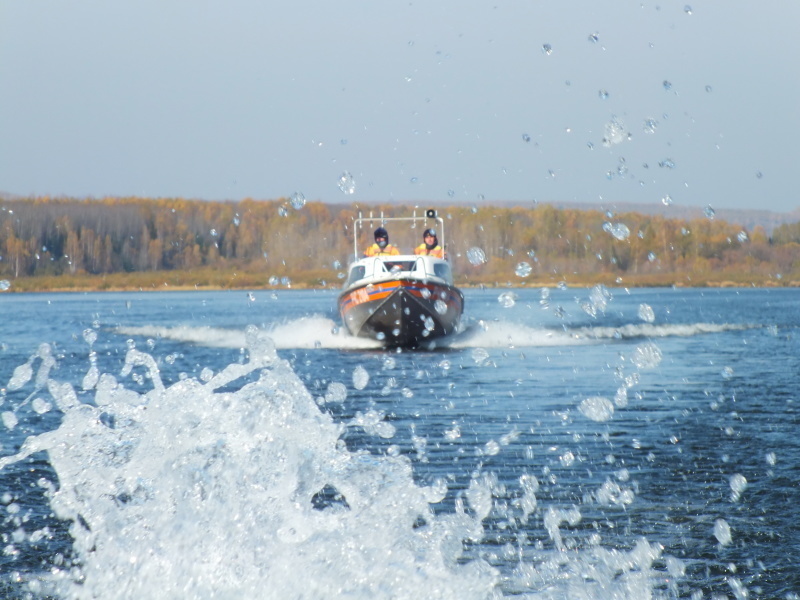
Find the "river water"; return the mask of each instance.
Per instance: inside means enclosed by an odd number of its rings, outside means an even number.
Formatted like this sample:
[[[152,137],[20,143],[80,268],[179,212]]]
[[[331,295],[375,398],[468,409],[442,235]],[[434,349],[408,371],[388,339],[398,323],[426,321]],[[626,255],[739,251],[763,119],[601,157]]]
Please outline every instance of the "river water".
[[[173,292],[0,295],[0,596],[11,598],[689,598],[799,598],[800,594],[800,442],[797,392],[800,379],[800,292],[792,289],[623,289],[566,288],[465,290],[465,331],[438,348],[410,352],[385,351],[340,331],[333,291]]]

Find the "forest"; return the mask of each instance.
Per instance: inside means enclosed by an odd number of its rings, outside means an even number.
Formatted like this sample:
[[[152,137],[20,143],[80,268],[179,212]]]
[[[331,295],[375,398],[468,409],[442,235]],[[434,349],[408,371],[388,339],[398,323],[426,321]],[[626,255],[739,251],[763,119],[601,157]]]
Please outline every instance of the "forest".
[[[339,287],[348,263],[354,258],[353,219],[373,214],[376,228],[384,217],[423,215],[426,207],[392,204],[336,205],[288,199],[218,202],[172,198],[117,198],[87,199],[38,197],[0,200],[0,288],[17,291],[85,289],[195,288]],[[613,214],[596,210],[559,209],[547,203],[528,207],[480,206],[435,206],[446,230],[446,249],[460,285],[585,285],[599,283],[628,286],[720,286],[724,285],[793,286],[800,285],[800,223],[782,225],[767,233],[761,226],[749,231],[736,224],[713,218],[685,220],[633,213]],[[422,223],[413,228],[406,224],[390,226],[391,241],[407,252],[421,242]],[[372,228],[361,231],[355,248],[364,248],[372,242]]]

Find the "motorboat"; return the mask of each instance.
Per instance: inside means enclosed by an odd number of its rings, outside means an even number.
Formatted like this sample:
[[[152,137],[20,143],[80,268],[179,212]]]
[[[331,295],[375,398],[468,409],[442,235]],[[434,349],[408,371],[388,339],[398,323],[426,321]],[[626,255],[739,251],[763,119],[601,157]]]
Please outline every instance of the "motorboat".
[[[463,311],[464,301],[462,292],[455,286],[451,267],[448,259],[426,255],[404,254],[363,257],[358,248],[359,231],[374,224],[376,220],[382,225],[409,222],[412,230],[421,231],[416,225],[423,224],[426,228],[435,222],[439,244],[445,249],[444,221],[430,208],[422,216],[384,218],[362,217],[354,218],[354,259],[349,266],[347,279],[338,300],[339,312],[344,325],[351,335],[375,339],[388,347],[420,348],[433,345],[433,341],[457,332]]]

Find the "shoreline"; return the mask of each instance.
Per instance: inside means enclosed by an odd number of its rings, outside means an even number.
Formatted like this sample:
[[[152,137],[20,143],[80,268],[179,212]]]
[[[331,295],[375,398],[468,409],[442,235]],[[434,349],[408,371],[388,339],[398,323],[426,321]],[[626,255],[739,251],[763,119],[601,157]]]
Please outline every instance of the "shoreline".
[[[67,285],[31,285],[34,278],[25,278],[20,286],[11,281],[6,289],[0,289],[0,296],[5,295],[60,293],[84,293],[161,292],[187,292],[192,291],[205,292],[228,291],[303,291],[313,290],[339,292],[343,287],[327,284],[322,285],[304,282],[292,282],[286,285],[253,285],[171,284],[164,282],[159,285],[152,283],[148,285],[118,284],[91,285],[88,281],[83,284]],[[739,282],[728,280],[717,280],[641,282],[607,281],[586,278],[585,280],[567,281],[493,282],[472,281],[457,283],[457,287],[464,289],[502,289],[555,288],[565,284],[568,288],[590,288],[600,284],[613,289],[700,288],[714,289],[733,288],[800,288],[800,281],[770,281]]]

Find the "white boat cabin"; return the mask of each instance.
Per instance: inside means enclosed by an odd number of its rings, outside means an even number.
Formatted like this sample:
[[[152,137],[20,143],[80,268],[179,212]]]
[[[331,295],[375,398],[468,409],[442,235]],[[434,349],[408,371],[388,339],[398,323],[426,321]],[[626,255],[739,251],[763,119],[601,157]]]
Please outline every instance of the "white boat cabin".
[[[396,255],[392,256],[369,257],[360,259],[350,265],[348,277],[344,287],[349,288],[353,286],[379,282],[398,278],[415,279],[422,281],[439,280],[449,285],[453,285],[453,275],[449,264],[446,260],[434,257],[422,255]]]

